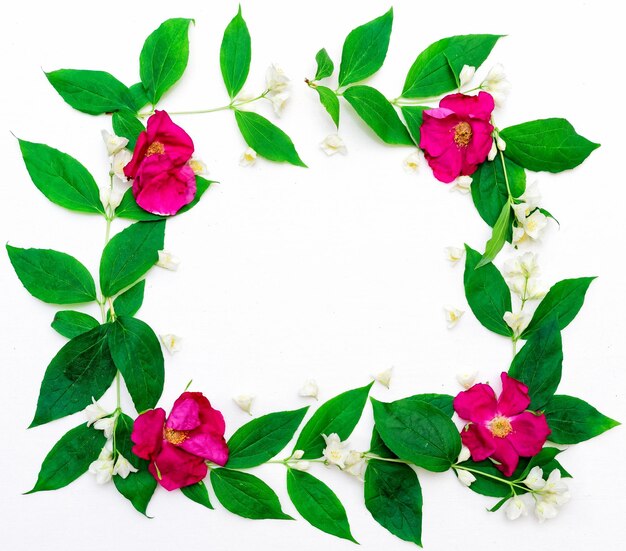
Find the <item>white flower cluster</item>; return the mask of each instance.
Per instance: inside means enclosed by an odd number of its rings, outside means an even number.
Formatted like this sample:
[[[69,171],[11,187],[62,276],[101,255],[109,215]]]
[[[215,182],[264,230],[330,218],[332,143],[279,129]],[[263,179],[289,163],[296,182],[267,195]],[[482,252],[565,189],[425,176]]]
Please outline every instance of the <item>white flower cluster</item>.
[[[322,435],[326,443],[326,447],[323,451],[323,455],[328,465],[335,465],[343,471],[357,478],[362,481],[366,466],[366,462],[363,453],[355,450],[348,450],[348,442],[343,442],[335,432],[328,436]]]
[[[120,453],[115,451],[113,447],[113,434],[115,429],[117,418],[117,413],[111,414],[107,412],[92,398],[92,404],[86,407],[84,411],[87,421],[88,427],[93,425],[94,429],[103,431],[107,440],[97,459],[91,463],[88,470],[96,476],[96,482],[99,484],[104,484],[111,481],[112,477],[117,475],[125,478],[131,473],[137,472],[137,469]]]
[[[537,466],[532,468],[528,476],[521,482],[530,489],[530,494],[534,500],[534,511],[536,516],[540,522],[556,517],[560,507],[569,501],[570,497],[570,493],[566,484],[561,477],[561,472],[557,469],[552,470],[545,481],[543,477],[543,469]],[[507,517],[511,520],[515,520],[523,515],[527,515],[529,507],[526,499],[522,496],[515,496],[508,502],[505,512]]]
[[[272,104],[276,115],[280,116],[290,95],[290,80],[286,75],[283,69],[276,64],[272,64],[266,71],[266,97]]]
[[[519,198],[519,203],[513,205],[516,220],[513,229],[513,237],[512,241],[515,246],[529,240],[538,240],[547,224],[548,219],[546,215],[539,209],[541,198],[537,182],[534,182],[527,186],[526,190]]]
[[[124,167],[132,160],[132,154],[130,150],[126,148],[129,141],[128,139],[111,134],[105,130],[102,130],[102,135],[110,160],[110,171],[111,181],[108,185],[100,189],[100,198],[105,209],[113,211],[119,206],[125,192],[129,188],[128,179],[124,173]]]

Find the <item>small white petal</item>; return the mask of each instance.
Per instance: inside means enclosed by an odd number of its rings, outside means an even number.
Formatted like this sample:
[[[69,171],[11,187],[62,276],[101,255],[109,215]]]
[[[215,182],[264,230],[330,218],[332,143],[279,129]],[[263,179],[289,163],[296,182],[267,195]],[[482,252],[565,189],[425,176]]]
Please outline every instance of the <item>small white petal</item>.
[[[448,306],[444,306],[445,316],[446,322],[449,329],[453,328],[458,322],[464,313],[464,311],[456,308],[452,306],[446,305]]]
[[[110,414],[104,410],[92,396],[92,404],[88,406],[84,409],[84,413],[87,419],[87,425],[88,427],[95,423],[98,420]]]
[[[277,94],[286,91],[289,87],[290,80],[286,75],[283,69],[278,64],[271,64],[266,71],[266,87],[269,94]]]
[[[163,334],[158,336],[161,341],[170,354],[175,354],[181,350],[182,342],[182,338],[174,334]]]
[[[496,138],[497,148],[501,151],[505,151],[506,149],[506,143],[498,134]]]
[[[124,148],[125,148],[129,141],[127,138],[119,137],[115,135],[111,134],[107,130],[102,130],[101,132],[103,140],[107,149],[108,154],[112,156]]]
[[[304,451],[302,450],[295,450],[292,455],[291,458],[297,460],[301,459],[303,457],[304,453]]]
[[[248,167],[254,165],[257,159],[257,155],[256,151],[249,147],[243,152],[239,162],[240,166],[244,167]]]
[[[267,97],[272,104],[274,111],[277,116],[281,116],[284,109],[287,101],[290,95],[288,92],[280,92],[282,93],[273,94]]]
[[[475,480],[476,482],[476,477],[472,473],[462,469],[457,469],[456,471],[458,479],[462,484],[469,487]]]
[[[345,469],[345,462],[348,458],[350,452],[346,449],[348,444],[347,442],[342,442],[336,433],[333,433],[328,436],[322,435],[325,441],[326,445],[325,449],[323,451],[323,455],[327,463],[337,465],[340,469]]]
[[[252,415],[251,411],[253,403],[255,399],[254,395],[245,394],[241,394],[233,398],[234,401],[241,410],[251,415]]]
[[[551,519],[556,517],[558,513],[558,509],[556,504],[550,502],[542,499],[539,499],[536,503],[535,509],[535,513],[540,522]]]
[[[526,516],[528,513],[526,505],[524,501],[518,496],[515,496],[509,500],[505,509],[506,517],[510,520],[514,520],[518,519],[522,515]]]
[[[201,160],[197,158],[192,157],[188,163],[190,167],[196,175],[206,175],[208,172],[207,165]]]
[[[113,156],[111,163],[111,173],[121,180],[122,182],[126,182],[128,179],[124,172],[124,167],[131,161],[133,154],[127,149],[122,149]]]
[[[418,169],[421,161],[419,151],[415,151],[408,155],[403,161],[403,167],[406,172],[415,173]]]
[[[302,387],[298,391],[299,396],[304,397],[311,397],[317,399],[319,392],[319,388],[315,380],[307,380]]]
[[[393,367],[390,368],[381,372],[374,376],[374,379],[381,384],[387,388],[389,388],[390,383],[392,375]]]
[[[329,134],[320,144],[321,149],[329,156],[335,155],[336,153],[347,154],[347,148],[344,142],[341,137],[337,134]]]
[[[459,176],[452,184],[451,191],[457,191],[463,194],[468,194],[471,189],[472,180],[471,176]]]
[[[456,247],[452,246],[447,246],[449,247],[445,247],[446,258],[451,264],[455,264],[465,257],[465,248]]]
[[[538,210],[535,210],[532,214],[525,219],[522,223],[525,233],[534,240],[540,239],[539,238],[543,229],[547,226],[548,220],[546,216]]]
[[[115,415],[110,417],[102,418],[96,421],[93,426],[97,430],[102,430],[106,438],[108,439],[112,437],[115,426]]]
[[[530,322],[531,318],[530,314],[521,311],[516,313],[506,312],[503,317],[504,320],[507,324],[513,331],[513,335],[515,338],[519,337],[526,328]]]
[[[487,157],[489,161],[493,161],[496,157],[498,153],[498,148],[497,148],[495,140],[492,143],[492,145]]]
[[[471,452],[467,446],[463,445],[457,459],[457,463],[462,463],[469,460],[471,456]]]
[[[135,473],[139,470],[133,466],[129,461],[120,454],[118,454],[118,457],[115,463],[112,473],[114,475],[118,475],[123,478],[127,478],[130,473]]]
[[[458,382],[463,388],[468,389],[473,386],[475,382],[478,375],[478,371],[474,370],[469,370],[471,371],[466,371],[460,372],[455,376]]]
[[[459,77],[460,87],[462,87],[469,83],[473,78],[476,70],[477,69],[473,66],[464,65],[460,72]]]
[[[172,271],[176,271],[180,264],[180,259],[171,253],[165,250],[159,250],[158,253],[158,260],[156,264],[159,267]]]
[[[296,461],[292,463],[290,463],[290,467],[295,469],[299,471],[307,471],[310,467],[311,463],[309,461],[305,460],[299,460],[301,461]]]
[[[536,491],[543,489],[545,485],[545,480],[543,480],[543,471],[541,467],[535,465],[530,471],[527,476],[522,482],[524,484],[529,488]]]

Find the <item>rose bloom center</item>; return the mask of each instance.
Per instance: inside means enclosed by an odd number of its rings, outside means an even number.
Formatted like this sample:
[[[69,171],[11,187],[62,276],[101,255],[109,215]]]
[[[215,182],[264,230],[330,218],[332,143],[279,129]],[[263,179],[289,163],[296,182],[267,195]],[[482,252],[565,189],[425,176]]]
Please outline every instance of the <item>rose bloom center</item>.
[[[503,438],[509,435],[512,431],[512,426],[509,419],[505,417],[501,416],[497,416],[489,422],[488,427],[494,437]]]
[[[145,156],[146,157],[148,157],[155,154],[162,154],[165,152],[165,148],[163,144],[161,142],[155,141],[150,144],[146,151]]]
[[[472,135],[472,128],[468,122],[463,121],[457,124],[454,128],[454,140],[457,145],[461,147],[466,147],[469,143],[471,139]]]
[[[166,440],[175,445],[178,445],[185,441],[188,437],[189,431],[180,431],[169,428],[164,428],[163,432],[163,436]]]

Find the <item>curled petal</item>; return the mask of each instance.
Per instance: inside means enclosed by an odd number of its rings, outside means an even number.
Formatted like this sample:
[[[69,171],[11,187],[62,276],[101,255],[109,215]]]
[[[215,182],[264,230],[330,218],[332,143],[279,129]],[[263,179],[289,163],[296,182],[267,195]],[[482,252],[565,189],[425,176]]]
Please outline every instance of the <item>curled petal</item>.
[[[224,466],[228,460],[229,452],[224,438],[221,434],[217,434],[209,431],[209,426],[203,426],[189,434],[188,438],[181,443],[180,447],[190,453],[215,463],[219,465]]]
[[[194,145],[190,136],[179,126],[174,123],[166,112],[158,110],[148,119],[147,128],[147,138],[149,143],[158,142],[163,145],[165,154],[173,160],[175,164],[180,165],[186,163],[191,157],[194,151]]]
[[[490,420],[495,416],[497,405],[497,401],[493,389],[487,384],[480,383],[474,385],[468,390],[460,392],[455,398],[453,402],[454,409],[461,418],[475,423],[483,423]]]
[[[165,411],[161,408],[157,408],[146,412],[138,416],[134,423],[131,439],[135,445],[133,446],[132,451],[135,455],[144,459],[149,459],[160,451],[162,443],[163,425],[165,418]]]
[[[502,387],[502,391],[499,397],[497,406],[498,412],[505,416],[509,417],[520,413],[527,409],[530,403],[530,399],[528,393],[528,387],[519,381],[508,376],[504,371],[501,375]]]
[[[495,106],[493,97],[488,93],[482,91],[476,96],[471,96],[459,93],[449,95],[443,98],[440,103],[440,108],[445,108],[450,110],[461,116],[465,117],[470,116],[474,118],[489,121],[492,112]]]
[[[494,438],[496,449],[491,455],[492,459],[498,462],[497,468],[507,477],[511,476],[515,470],[519,462],[519,455],[511,443],[509,438]]]
[[[454,143],[453,138],[453,129],[461,121],[453,112],[446,109],[432,109],[424,111],[423,116],[423,121],[420,132],[420,147],[427,154],[434,157],[441,155],[450,146]]]
[[[200,418],[200,408],[197,402],[191,395],[192,393],[185,392],[176,400],[169,415],[166,423],[166,427],[179,431],[184,431],[196,429],[201,423]]]
[[[544,414],[537,414],[527,411],[511,418],[512,431],[507,438],[520,456],[531,457],[540,452],[551,431],[550,430]]]
[[[150,463],[149,470],[162,487],[170,491],[176,489],[194,484],[204,479],[207,473],[207,466],[204,460],[200,457],[191,454],[166,441],[163,446],[160,452]]]
[[[496,440],[488,429],[482,425],[474,424],[469,424],[461,433],[462,443],[470,450],[473,461],[481,461],[486,459],[492,455],[496,449]]]

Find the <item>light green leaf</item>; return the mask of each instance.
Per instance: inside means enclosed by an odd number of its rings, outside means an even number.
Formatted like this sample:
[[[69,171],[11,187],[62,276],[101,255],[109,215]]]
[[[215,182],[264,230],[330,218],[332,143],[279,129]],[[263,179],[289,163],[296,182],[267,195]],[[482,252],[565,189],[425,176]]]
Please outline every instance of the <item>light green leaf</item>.
[[[334,91],[327,87],[318,85],[314,88],[318,92],[320,101],[334,122],[337,129],[339,125],[340,109],[340,103]]]
[[[317,53],[315,57],[317,64],[317,69],[316,74],[314,80],[318,80],[326,78],[331,76],[334,70],[334,64],[328,53],[325,48],[321,48]]]
[[[99,322],[90,315],[80,312],[67,310],[57,312],[50,326],[64,337],[71,339],[91,330],[99,326]]]
[[[224,33],[220,51],[220,66],[224,82],[228,93],[231,99],[237,95],[245,84],[249,71],[251,60],[251,40],[247,25],[242,16],[241,7],[240,5],[238,13],[231,21],[226,28]]]
[[[492,262],[501,250],[505,243],[508,235],[511,231],[511,215],[512,211],[510,205],[507,201],[503,206],[500,214],[493,227],[492,235],[486,245],[484,254],[476,266],[476,269],[480,268]]]
[[[118,136],[124,137],[129,140],[127,147],[131,150],[133,150],[136,144],[137,139],[141,132],[146,131],[143,123],[139,120],[137,118],[133,112],[126,110],[121,110],[113,114],[112,119],[112,125],[114,133]]]
[[[189,499],[209,509],[214,509],[210,501],[207,488],[203,481],[198,482],[198,483],[188,486],[180,488],[181,492]]]

